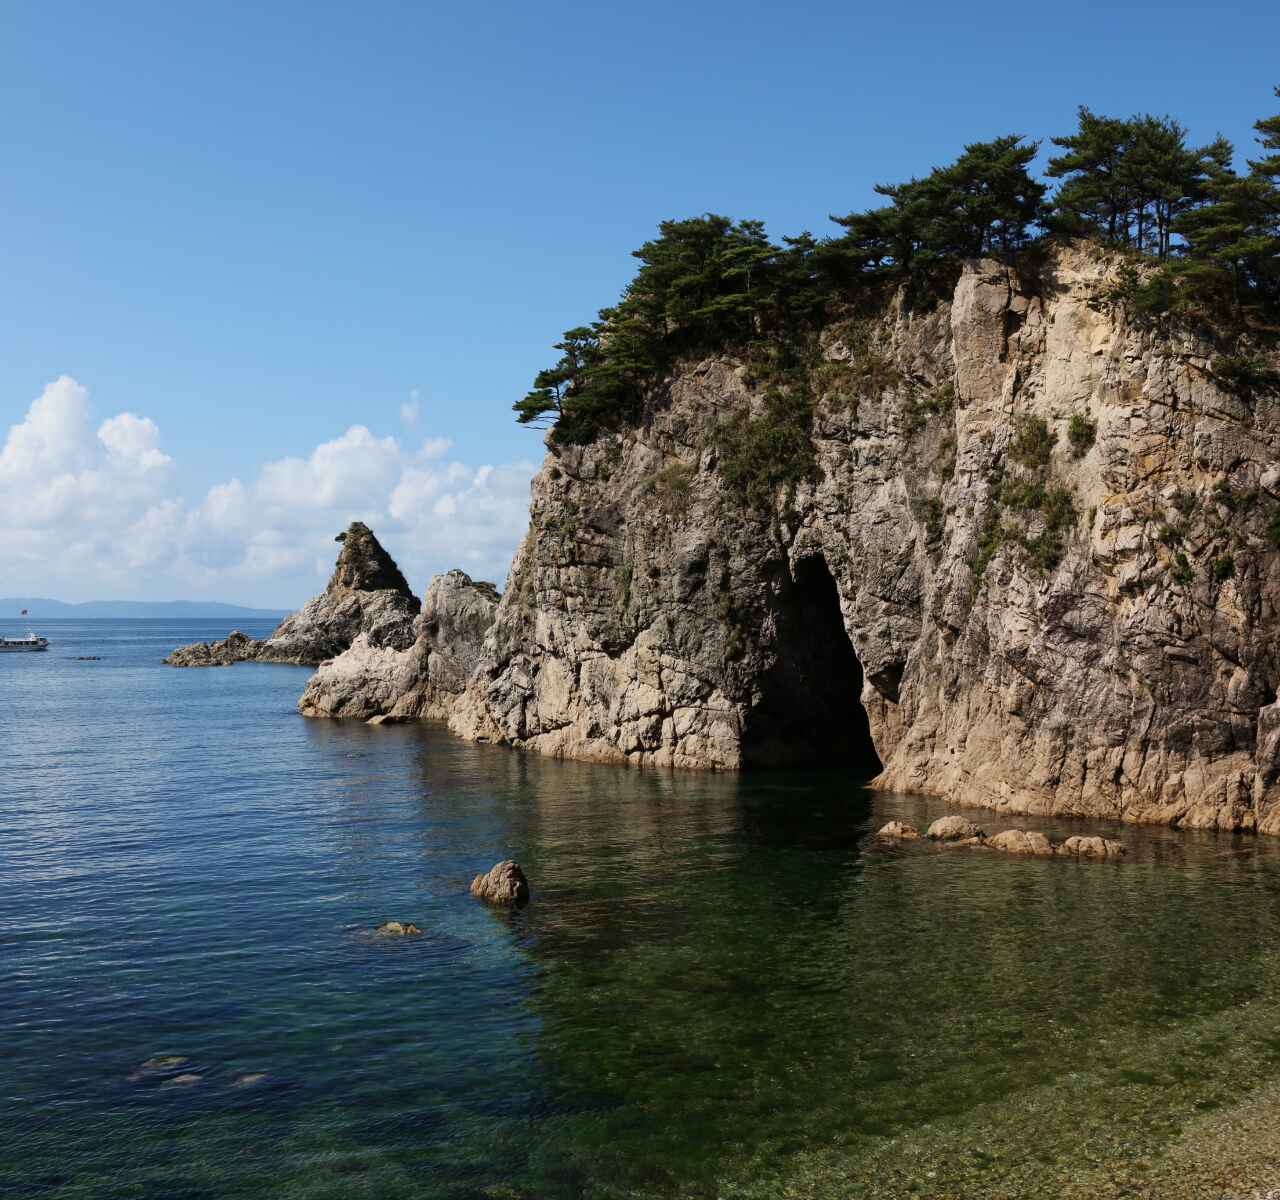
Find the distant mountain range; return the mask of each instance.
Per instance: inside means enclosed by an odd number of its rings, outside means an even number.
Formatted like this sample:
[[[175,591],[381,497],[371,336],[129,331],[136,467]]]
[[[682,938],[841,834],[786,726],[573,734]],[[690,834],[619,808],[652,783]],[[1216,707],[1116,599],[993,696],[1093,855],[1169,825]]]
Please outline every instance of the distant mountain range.
[[[150,602],[144,601],[96,601],[69,603],[47,598],[28,597],[0,598],[0,619],[18,617],[24,607],[32,619],[45,618],[66,618],[89,619],[99,618],[232,619],[280,619],[286,610],[252,608],[219,602],[191,601]]]

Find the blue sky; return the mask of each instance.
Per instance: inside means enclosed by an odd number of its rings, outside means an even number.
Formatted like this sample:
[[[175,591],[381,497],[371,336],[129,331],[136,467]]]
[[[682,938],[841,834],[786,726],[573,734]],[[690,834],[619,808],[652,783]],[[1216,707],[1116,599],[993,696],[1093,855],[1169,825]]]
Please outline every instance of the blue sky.
[[[333,532],[352,516],[371,517],[416,584],[453,563],[499,578],[521,529],[528,472],[541,455],[540,435],[514,425],[509,412],[559,333],[613,300],[632,269],[629,254],[662,218],[712,210],[765,219],[774,234],[827,230],[826,215],[871,204],[873,183],[903,179],[953,157],[963,143],[1014,131],[1041,138],[1070,130],[1078,103],[1109,113],[1172,112],[1205,141],[1221,130],[1245,149],[1252,120],[1276,109],[1270,87],[1280,81],[1280,10],[1274,4],[1049,6],[669,4],[66,4],[6,3],[0,50],[0,154],[0,435],[23,499],[0,539],[8,566],[0,591],[71,598],[183,596],[293,606],[315,591],[331,557]],[[290,507],[289,486],[309,491]]]

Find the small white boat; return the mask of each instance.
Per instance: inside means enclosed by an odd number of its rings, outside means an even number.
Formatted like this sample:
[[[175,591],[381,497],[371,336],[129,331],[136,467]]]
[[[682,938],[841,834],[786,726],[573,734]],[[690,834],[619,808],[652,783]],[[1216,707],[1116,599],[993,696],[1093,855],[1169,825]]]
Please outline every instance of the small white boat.
[[[0,652],[43,651],[47,650],[49,645],[48,639],[29,632],[25,637],[18,638],[12,637],[0,637]]]

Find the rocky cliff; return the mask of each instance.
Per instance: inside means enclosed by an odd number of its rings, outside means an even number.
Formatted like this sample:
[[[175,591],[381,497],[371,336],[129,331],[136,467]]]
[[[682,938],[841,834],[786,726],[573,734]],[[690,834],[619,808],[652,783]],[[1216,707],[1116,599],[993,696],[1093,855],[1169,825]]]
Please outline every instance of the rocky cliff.
[[[332,575],[324,591],[281,622],[266,639],[253,639],[236,630],[219,642],[193,644],[175,649],[164,661],[173,666],[214,666],[249,660],[315,665],[344,652],[361,635],[371,646],[401,650],[413,645],[420,604],[396,565],[367,526],[357,521],[335,539],[342,544]]]
[[[369,718],[383,716],[399,719],[447,719],[458,696],[464,691],[479,662],[484,640],[493,623],[500,596],[491,583],[476,582],[457,569],[432,578],[419,615],[413,626],[414,640],[406,647],[378,641],[370,634],[361,632],[345,652],[323,663],[309,681],[298,705],[304,716]]]
[[[1280,408],[1254,358],[1191,333],[1148,327],[1130,319],[1116,289],[1119,262],[1078,245],[1053,252],[1032,279],[990,262],[967,266],[950,300],[924,313],[902,307],[828,328],[811,433],[816,470],[766,504],[748,502],[726,456],[726,430],[753,428],[768,399],[744,364],[722,357],[689,364],[671,378],[639,427],[583,447],[554,447],[533,483],[531,521],[475,673],[449,714],[455,732],[544,753],[640,765],[727,768],[791,761],[839,760],[880,768],[879,787],[937,793],[958,804],[1280,832],[1277,590],[1280,585]]]

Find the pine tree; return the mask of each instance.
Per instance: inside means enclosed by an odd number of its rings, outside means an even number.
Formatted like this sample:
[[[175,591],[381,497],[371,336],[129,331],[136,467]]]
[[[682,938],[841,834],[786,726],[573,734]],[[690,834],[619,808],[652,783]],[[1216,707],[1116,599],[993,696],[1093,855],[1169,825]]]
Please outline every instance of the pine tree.
[[[1256,140],[1270,153],[1257,160],[1248,160],[1252,172],[1270,179],[1280,185],[1280,113],[1270,117],[1259,119],[1253,126],[1260,136]],[[1273,89],[1276,96],[1280,100],[1280,85]]]
[[[1130,182],[1125,177],[1121,163],[1131,144],[1134,132],[1130,122],[1096,115],[1086,105],[1078,109],[1078,128],[1076,133],[1050,139],[1066,152],[1049,160],[1045,173],[1051,178],[1065,179],[1054,198],[1056,230],[1072,235],[1095,235],[1113,244],[1127,244]]]
[[[1079,128],[1075,134],[1051,139],[1067,153],[1048,160],[1047,175],[1064,180],[1054,198],[1054,215],[1050,222],[1055,231],[1072,236],[1093,236],[1117,246],[1130,247],[1163,259],[1171,254],[1173,226],[1177,217],[1205,199],[1208,181],[1230,163],[1231,144],[1222,138],[1202,148],[1188,145],[1186,128],[1172,118],[1141,114],[1125,120],[1099,116],[1083,106],[1079,111]]]
[[[1211,172],[1205,188],[1205,202],[1184,213],[1173,226],[1185,241],[1180,262],[1174,268],[1189,302],[1203,305],[1218,303],[1229,305],[1239,320],[1248,308],[1274,308],[1280,305],[1280,154],[1273,153],[1249,162],[1248,174],[1239,174],[1230,168],[1230,145],[1221,139],[1228,151]],[[1280,116],[1261,119],[1255,125],[1264,150],[1280,151]]]
[[[1028,169],[1037,152],[1037,143],[1026,143],[1020,135],[1009,135],[989,142],[969,144],[954,163],[935,169],[927,176],[892,185],[877,185],[875,190],[890,200],[890,205],[833,219],[845,229],[845,236],[834,244],[857,270],[872,277],[885,276],[909,281],[915,299],[949,286],[964,259],[989,255],[1008,259],[1030,239],[1032,227],[1041,215],[1046,187],[1030,176]]]

